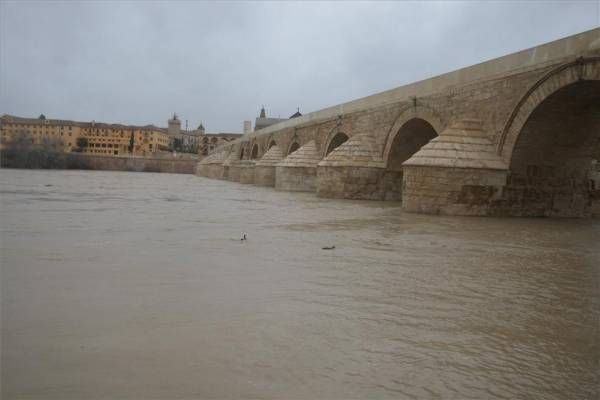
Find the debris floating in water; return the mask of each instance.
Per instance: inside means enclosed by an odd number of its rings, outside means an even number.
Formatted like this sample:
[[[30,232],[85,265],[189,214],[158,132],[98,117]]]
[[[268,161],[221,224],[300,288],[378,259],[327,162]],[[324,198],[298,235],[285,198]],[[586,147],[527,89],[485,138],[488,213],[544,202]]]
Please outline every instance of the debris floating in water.
[[[247,239],[247,237],[245,233],[244,233],[241,239],[241,241],[246,241]]]
[[[335,249],[335,246],[329,246],[325,247],[322,247],[323,250],[330,250]]]

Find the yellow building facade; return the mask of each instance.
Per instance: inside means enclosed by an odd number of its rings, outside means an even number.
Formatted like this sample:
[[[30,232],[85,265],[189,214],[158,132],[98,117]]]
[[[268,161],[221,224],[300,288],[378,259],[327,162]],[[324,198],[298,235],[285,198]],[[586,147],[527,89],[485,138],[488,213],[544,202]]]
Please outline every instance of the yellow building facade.
[[[91,122],[80,122],[76,121],[47,119],[42,115],[38,118],[26,118],[4,115],[0,119],[0,142],[3,148],[9,143],[19,138],[27,138],[34,145],[49,147],[66,152],[78,152],[101,155],[122,156],[127,155],[150,156],[158,152],[168,150],[170,138],[166,130],[151,125],[145,126],[137,126]],[[133,150],[129,151],[133,138]]]

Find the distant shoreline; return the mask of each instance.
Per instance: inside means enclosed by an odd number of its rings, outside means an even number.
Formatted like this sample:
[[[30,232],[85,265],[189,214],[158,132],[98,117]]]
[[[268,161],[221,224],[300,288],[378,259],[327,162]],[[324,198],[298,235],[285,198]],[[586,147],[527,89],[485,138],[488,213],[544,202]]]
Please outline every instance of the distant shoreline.
[[[125,171],[138,172],[156,172],[194,174],[198,159],[181,159],[152,157],[93,155],[78,153],[71,153],[40,151],[35,150],[22,154],[17,157],[11,157],[3,151],[0,156],[0,167],[5,168],[36,169],[93,170]]]

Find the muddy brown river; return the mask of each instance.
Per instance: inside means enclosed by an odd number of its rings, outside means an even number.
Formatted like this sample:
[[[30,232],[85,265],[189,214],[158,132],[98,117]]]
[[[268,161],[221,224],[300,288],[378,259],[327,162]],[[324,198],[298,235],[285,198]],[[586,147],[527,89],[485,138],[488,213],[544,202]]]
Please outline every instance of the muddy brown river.
[[[505,219],[426,216],[402,213],[398,203],[326,200],[304,193],[291,193],[186,175],[119,172],[0,170],[1,330],[1,399],[315,399],[396,399],[429,398],[458,399],[597,399],[600,394],[600,219]]]

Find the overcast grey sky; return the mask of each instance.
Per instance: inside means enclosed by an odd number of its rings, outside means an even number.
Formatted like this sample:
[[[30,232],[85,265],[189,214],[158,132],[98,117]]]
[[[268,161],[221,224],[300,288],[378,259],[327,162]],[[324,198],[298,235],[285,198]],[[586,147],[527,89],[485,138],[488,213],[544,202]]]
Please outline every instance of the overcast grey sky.
[[[304,2],[132,2],[102,1],[34,2],[1,0],[0,9],[0,112],[23,116],[36,116],[42,113],[51,118],[165,126],[168,116],[175,111],[194,128],[202,120],[209,131],[241,131],[243,119],[254,119],[263,103],[271,116],[289,117],[298,107],[305,113],[389,89],[600,26],[600,0],[583,1],[419,2]]]

